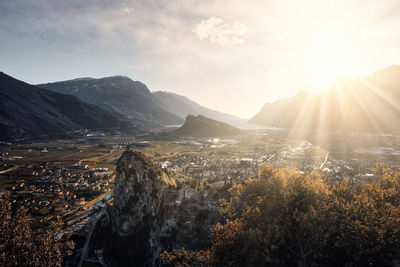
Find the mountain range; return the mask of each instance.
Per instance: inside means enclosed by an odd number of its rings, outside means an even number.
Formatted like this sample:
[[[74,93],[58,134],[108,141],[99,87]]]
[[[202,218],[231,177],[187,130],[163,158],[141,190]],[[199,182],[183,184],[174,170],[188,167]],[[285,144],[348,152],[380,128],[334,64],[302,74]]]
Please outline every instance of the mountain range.
[[[163,108],[176,115],[181,118],[185,119],[188,115],[192,115],[196,116],[199,115],[230,124],[235,125],[240,125],[246,122],[246,120],[237,117],[229,114],[220,112],[204,107],[184,96],[179,95],[171,92],[158,91],[158,92],[153,93],[154,97],[158,99],[162,105]]]
[[[144,83],[122,76],[116,76],[97,79],[91,78],[82,78],[33,86],[0,72],[0,139],[58,136],[68,136],[72,131],[92,130],[111,131],[125,133],[142,133],[154,129],[164,129],[164,126],[185,124],[175,133],[182,135],[202,136],[209,134],[200,130],[208,125],[220,129],[228,129],[226,123],[236,126],[247,124],[244,120],[231,115],[206,108],[183,96],[168,92],[151,92]],[[353,79],[343,79],[337,82],[327,91],[317,96],[303,90],[293,97],[266,104],[249,122],[260,125],[287,128],[301,129],[306,131],[321,130],[334,130],[396,133],[400,131],[400,66],[394,65],[369,75]]]
[[[250,121],[250,122],[262,125],[298,129],[309,131],[317,130],[333,130],[354,131],[377,132],[400,132],[400,66],[394,65],[378,71],[370,75],[361,77],[354,79],[343,79],[337,82],[327,91],[319,95],[314,95],[309,92],[302,91],[293,97],[276,101],[272,103],[266,103],[263,107]]]
[[[53,137],[61,137],[70,136],[71,132],[82,130],[118,131],[124,133],[141,133],[156,129],[161,129],[169,125],[181,125],[189,114],[203,115],[220,120],[236,123],[243,123],[244,120],[234,116],[203,107],[195,102],[183,96],[167,92],[157,92],[153,93],[142,83],[123,76],[114,76],[97,79],[91,78],[81,78],[59,82],[35,85],[31,85],[13,78],[1,72],[0,83],[0,140],[24,138]]]
[[[84,102],[96,105],[104,109],[112,110],[128,118],[147,122],[162,126],[177,124],[181,124],[184,120],[162,108],[162,103],[156,98],[155,98],[146,85],[140,82],[131,80],[130,78],[123,76],[114,76],[97,79],[91,78],[81,78],[72,80],[36,85],[39,87],[59,93],[75,96]]]
[[[70,131],[84,130],[119,131],[133,133],[143,132],[140,124],[134,122],[117,113],[105,110],[93,105],[84,102],[73,96],[61,94],[42,89],[18,80],[0,72],[0,139],[3,140],[21,138],[58,136],[63,137],[68,136]]]
[[[83,101],[106,109],[115,111],[128,118],[134,119],[160,126],[177,125],[182,124],[187,115],[201,115],[225,122],[230,123],[236,123],[245,121],[234,116],[206,108],[183,96],[168,92],[158,92],[152,93],[145,84],[138,81],[134,81],[127,77],[123,76],[113,76],[98,79],[90,78],[80,78],[72,80],[36,85],[39,87],[59,93],[76,96]]]

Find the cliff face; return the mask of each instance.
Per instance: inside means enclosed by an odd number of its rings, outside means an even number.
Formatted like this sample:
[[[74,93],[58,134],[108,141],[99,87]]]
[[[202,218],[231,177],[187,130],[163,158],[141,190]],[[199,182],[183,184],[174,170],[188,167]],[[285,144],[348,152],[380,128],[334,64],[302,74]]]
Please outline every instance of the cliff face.
[[[111,210],[112,222],[112,229],[120,235],[125,236],[131,234],[136,229],[141,228],[155,221],[159,213],[163,198],[165,193],[165,189],[169,187],[176,188],[176,182],[168,177],[166,173],[159,167],[155,165],[142,154],[133,152],[125,152],[119,160],[117,164],[117,174],[114,191],[114,205]]]
[[[159,253],[164,250],[184,247],[195,250],[205,248],[210,240],[210,232],[209,227],[220,220],[218,200],[221,196],[218,190],[196,184],[195,180],[189,181],[175,179],[172,173],[168,174],[144,155],[137,152],[125,151],[117,163],[117,171],[114,192],[114,204],[107,209],[111,219],[97,227],[95,236],[92,241],[92,251],[101,251],[102,258],[109,266],[159,266]]]

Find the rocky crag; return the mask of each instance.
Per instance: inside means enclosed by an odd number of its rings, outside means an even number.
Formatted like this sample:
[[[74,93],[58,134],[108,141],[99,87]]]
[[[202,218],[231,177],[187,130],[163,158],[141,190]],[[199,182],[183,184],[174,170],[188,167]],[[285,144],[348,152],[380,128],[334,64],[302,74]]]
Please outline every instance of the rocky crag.
[[[119,160],[117,165],[113,204],[107,207],[108,216],[97,225],[92,239],[88,259],[97,260],[109,266],[159,266],[159,254],[164,250],[184,247],[190,250],[197,250],[207,247],[210,241],[210,226],[221,220],[219,213],[219,200],[221,196],[222,189],[214,189],[194,179],[186,178],[179,178],[173,173],[168,172],[157,165],[140,152],[125,151]]]

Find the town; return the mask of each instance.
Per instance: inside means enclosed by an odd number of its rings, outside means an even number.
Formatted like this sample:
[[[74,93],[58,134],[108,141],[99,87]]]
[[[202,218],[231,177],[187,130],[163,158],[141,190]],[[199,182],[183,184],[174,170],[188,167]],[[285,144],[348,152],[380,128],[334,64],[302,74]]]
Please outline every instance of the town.
[[[8,143],[0,143],[0,194],[9,196],[15,206],[25,206],[33,217],[40,219],[58,218],[64,223],[60,237],[73,238],[78,248],[83,246],[91,222],[106,204],[112,202],[112,193],[116,163],[123,152],[127,149],[141,151],[166,170],[195,179],[200,183],[219,188],[242,182],[249,178],[256,177],[259,167],[263,164],[272,164],[278,168],[294,168],[299,172],[323,171],[333,179],[344,179],[348,177],[367,180],[374,178],[373,169],[378,161],[392,168],[397,168],[400,157],[400,136],[371,134],[343,134],[337,133],[300,138],[285,130],[256,130],[233,138],[178,138],[169,141],[149,139],[144,136],[137,138],[129,137],[85,136],[79,139],[59,140],[37,143],[14,144]]]

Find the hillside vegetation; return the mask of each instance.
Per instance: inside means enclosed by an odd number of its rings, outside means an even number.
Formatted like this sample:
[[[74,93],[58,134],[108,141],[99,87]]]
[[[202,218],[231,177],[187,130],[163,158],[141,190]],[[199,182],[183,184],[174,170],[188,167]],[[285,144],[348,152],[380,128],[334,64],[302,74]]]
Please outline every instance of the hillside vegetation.
[[[192,252],[183,249],[162,252],[161,258],[165,266],[391,266],[393,261],[400,258],[400,208],[400,170],[391,170],[378,163],[375,171],[376,180],[368,183],[349,178],[341,181],[330,182],[323,173],[318,171],[307,174],[302,174],[292,169],[276,169],[269,165],[265,165],[260,168],[258,178],[248,180],[242,184],[233,186],[230,191],[231,197],[222,203],[222,212],[226,219],[225,223],[212,225],[213,242],[207,250]]]

